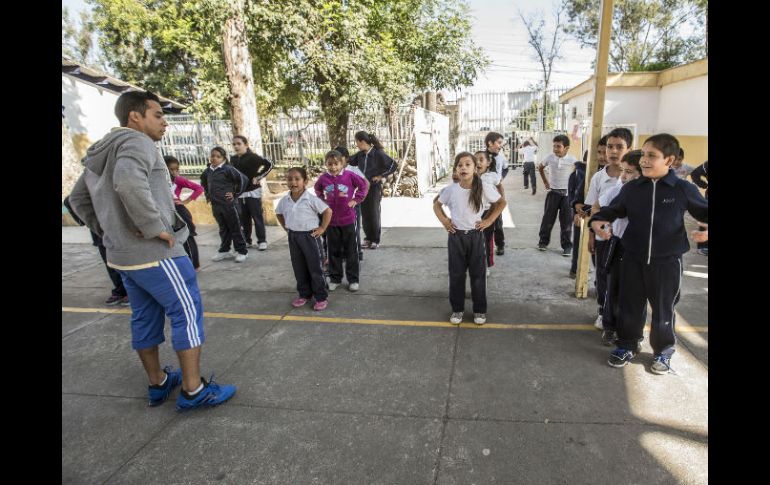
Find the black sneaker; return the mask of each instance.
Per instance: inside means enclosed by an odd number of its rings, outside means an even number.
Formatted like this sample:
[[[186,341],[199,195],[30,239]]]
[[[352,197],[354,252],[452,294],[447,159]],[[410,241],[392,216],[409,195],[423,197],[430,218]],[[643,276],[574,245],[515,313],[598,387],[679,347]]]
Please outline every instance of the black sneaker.
[[[500,246],[496,248],[496,255],[500,256],[503,255],[504,255],[504,247]]]
[[[572,279],[576,279],[576,272],[570,271],[569,276]]]
[[[546,251],[547,249],[547,245],[539,244],[538,243],[537,249],[541,251]]]
[[[565,257],[571,257],[572,254],[570,249],[564,249],[562,253],[562,256]]]
[[[635,357],[635,353],[625,349],[619,348],[615,348],[610,355],[607,362],[611,366],[616,368],[620,368],[626,365]]]
[[[611,330],[603,330],[601,338],[602,344],[606,346],[610,346],[614,345],[616,338],[617,340],[617,335],[615,331]]]

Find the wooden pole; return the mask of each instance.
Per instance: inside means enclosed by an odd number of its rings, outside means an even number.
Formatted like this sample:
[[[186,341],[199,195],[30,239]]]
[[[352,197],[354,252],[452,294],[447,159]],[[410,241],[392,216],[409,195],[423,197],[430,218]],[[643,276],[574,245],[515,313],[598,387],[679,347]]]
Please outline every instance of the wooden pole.
[[[584,189],[584,194],[587,193],[590,181],[597,168],[597,147],[601,134],[605,101],[606,85],[608,69],[608,59],[613,11],[613,0],[602,0],[602,9],[600,21],[600,32],[594,81],[594,94],[590,142]],[[577,298],[586,298],[588,293],[588,272],[589,266],[588,237],[595,237],[588,229],[587,224],[583,221],[579,247],[578,268],[575,286],[575,294]]]

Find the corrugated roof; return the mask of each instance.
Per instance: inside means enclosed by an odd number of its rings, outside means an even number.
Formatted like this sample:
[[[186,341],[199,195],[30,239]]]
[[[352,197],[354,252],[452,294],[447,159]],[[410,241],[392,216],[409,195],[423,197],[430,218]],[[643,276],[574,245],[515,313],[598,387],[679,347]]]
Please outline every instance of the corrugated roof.
[[[101,88],[118,94],[129,91],[144,91],[144,89],[132,84],[121,80],[99,70],[92,68],[74,60],[68,56],[62,55],[62,73],[95,85]],[[176,114],[187,108],[187,106],[173,100],[158,95],[164,112]]]

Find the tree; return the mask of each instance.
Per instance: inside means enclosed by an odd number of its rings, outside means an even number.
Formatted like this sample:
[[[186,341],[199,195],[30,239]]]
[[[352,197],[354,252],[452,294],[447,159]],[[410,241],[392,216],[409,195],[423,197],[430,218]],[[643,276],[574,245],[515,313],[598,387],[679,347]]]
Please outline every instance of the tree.
[[[613,72],[656,70],[664,69],[702,58],[707,54],[705,28],[707,1],[703,0],[616,0],[613,15],[609,57],[609,67]],[[582,46],[596,48],[598,35],[601,0],[564,0],[563,4],[569,19],[569,24],[564,29],[576,38]]]
[[[228,80],[230,95],[230,114],[234,135],[244,135],[249,140],[256,151],[262,153],[262,143],[255,94],[253,71],[244,16],[244,0],[230,0],[228,15],[223,31],[222,45],[226,76]]]
[[[560,51],[565,39],[559,36],[562,16],[565,7],[562,5],[556,7],[554,15],[554,29],[552,35],[548,35],[545,31],[545,21],[542,14],[530,14],[529,19],[525,16],[524,11],[519,10],[519,15],[526,28],[528,36],[528,44],[534,49],[536,59],[540,62],[543,75],[542,88],[543,94],[542,111],[541,122],[542,129],[546,129],[547,108],[549,107],[548,92],[554,60],[561,58]]]

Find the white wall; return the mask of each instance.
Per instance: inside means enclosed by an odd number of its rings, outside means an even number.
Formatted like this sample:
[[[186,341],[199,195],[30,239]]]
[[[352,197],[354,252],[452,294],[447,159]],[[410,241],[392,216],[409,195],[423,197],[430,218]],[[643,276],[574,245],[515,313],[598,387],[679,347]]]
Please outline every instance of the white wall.
[[[631,125],[636,124],[636,134],[655,133],[658,117],[660,90],[656,86],[647,88],[607,88],[603,125]]]
[[[70,130],[70,135],[86,134],[91,143],[100,139],[114,127],[120,125],[114,114],[114,106],[119,95],[106,90],[100,89],[77,78],[62,74],[62,104],[64,108],[64,119]]]
[[[689,136],[708,136],[708,76],[699,76],[699,77],[663,86],[660,97],[660,105],[657,124],[657,132],[661,132]]]

